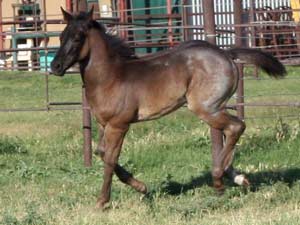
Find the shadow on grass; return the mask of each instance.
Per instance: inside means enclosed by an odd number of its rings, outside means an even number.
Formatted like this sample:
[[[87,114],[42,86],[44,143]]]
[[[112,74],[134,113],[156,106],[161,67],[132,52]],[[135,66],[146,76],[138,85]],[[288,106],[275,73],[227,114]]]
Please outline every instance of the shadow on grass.
[[[259,189],[263,186],[270,186],[278,182],[282,182],[286,183],[290,188],[295,182],[300,181],[300,168],[290,168],[288,169],[284,169],[273,171],[264,171],[255,173],[247,174],[248,179],[251,183],[250,190],[253,192],[259,191]]]
[[[180,183],[173,180],[169,177],[159,185],[157,189],[155,190],[150,191],[145,197],[145,199],[151,202],[157,195],[170,195],[175,196],[186,193],[188,191],[204,185],[212,185],[211,173],[206,171],[203,175],[193,178],[188,182],[186,183]]]
[[[251,192],[257,192],[261,187],[265,186],[269,186],[273,185],[278,182],[282,182],[286,183],[290,188],[295,182],[300,181],[300,168],[289,168],[291,169],[272,171],[266,171],[248,174],[246,175],[249,180],[251,184],[250,189]],[[173,179],[168,179],[162,182],[159,186],[159,191],[163,194],[176,196],[187,192],[190,190],[200,187],[204,185],[208,185],[212,187],[212,180],[211,173],[207,171],[203,175],[193,178],[187,183],[181,183],[171,180]],[[225,178],[225,187],[236,186],[233,182]],[[151,199],[158,191],[153,191],[148,194],[147,198]]]
[[[160,187],[162,192],[165,193],[169,195],[180,195],[180,194],[188,192],[188,191],[204,185],[207,185],[212,186],[212,181],[211,174],[210,172],[206,172],[202,175],[197,177],[192,177],[190,181],[186,183],[181,183],[174,181],[170,180],[167,180],[161,183]]]

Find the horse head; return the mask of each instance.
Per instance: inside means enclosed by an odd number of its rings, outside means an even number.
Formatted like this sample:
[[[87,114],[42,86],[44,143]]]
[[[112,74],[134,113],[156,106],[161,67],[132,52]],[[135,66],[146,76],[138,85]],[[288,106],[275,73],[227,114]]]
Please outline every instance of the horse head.
[[[88,54],[85,46],[88,42],[86,41],[88,32],[91,25],[93,13],[93,8],[87,13],[82,12],[77,15],[72,15],[67,12],[62,8],[61,8],[63,15],[65,21],[66,21],[67,25],[63,31],[60,36],[60,47],[57,52],[56,55],[51,64],[51,69],[54,75],[63,76],[67,70],[77,62],[85,58]]]

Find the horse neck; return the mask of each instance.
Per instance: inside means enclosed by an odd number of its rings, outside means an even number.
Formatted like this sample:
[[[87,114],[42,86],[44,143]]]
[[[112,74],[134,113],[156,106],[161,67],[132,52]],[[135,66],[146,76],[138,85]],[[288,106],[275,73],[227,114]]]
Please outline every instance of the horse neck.
[[[114,59],[109,53],[109,46],[106,40],[104,35],[106,35],[95,29],[91,29],[89,32],[87,42],[88,40],[89,52],[89,57],[87,62],[85,62],[84,68],[82,72],[83,78],[85,84],[92,83],[93,85],[97,85],[105,83],[108,84],[110,80],[113,80],[114,71],[117,67]]]

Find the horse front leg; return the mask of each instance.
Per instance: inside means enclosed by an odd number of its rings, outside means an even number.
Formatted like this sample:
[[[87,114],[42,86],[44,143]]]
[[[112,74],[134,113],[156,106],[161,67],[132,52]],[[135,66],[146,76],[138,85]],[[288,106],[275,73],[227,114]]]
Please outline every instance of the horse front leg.
[[[98,198],[96,207],[100,208],[104,208],[105,204],[109,202],[110,198],[112,181],[112,177],[115,170],[117,166],[118,160],[120,153],[124,137],[127,132],[129,126],[123,126],[122,128],[114,126],[113,126],[109,124],[105,126],[103,138],[103,146],[105,154],[103,155],[102,159],[104,163],[104,171],[102,188],[100,194],[99,198]]]
[[[139,192],[145,194],[147,193],[147,189],[146,185],[142,182],[133,177],[134,176],[123,167],[118,164],[116,164],[114,171],[117,176],[121,182],[130,186]],[[104,146],[104,137],[103,139],[104,133],[104,129],[100,124],[99,131],[99,140],[97,149],[95,152],[95,154],[101,157],[103,161],[105,153]]]

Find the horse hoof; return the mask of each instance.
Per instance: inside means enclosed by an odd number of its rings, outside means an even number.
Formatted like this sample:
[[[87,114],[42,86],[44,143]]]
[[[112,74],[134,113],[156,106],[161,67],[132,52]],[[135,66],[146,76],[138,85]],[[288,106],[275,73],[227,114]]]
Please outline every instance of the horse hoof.
[[[147,194],[147,188],[145,184],[144,183],[134,179],[130,184],[136,191],[141,193],[143,194]]]
[[[143,194],[147,194],[148,190],[147,192],[147,188],[146,185],[142,184],[141,184],[139,188],[138,187],[137,191]]]
[[[250,183],[246,177],[243,182],[243,186],[245,187],[249,187],[250,185]]]
[[[217,188],[219,189],[215,189],[217,195],[220,196],[224,195],[225,191],[225,188]]]
[[[224,194],[225,190],[225,188],[223,184],[221,185],[216,185],[214,186],[216,194],[219,196],[222,196]]]
[[[247,187],[251,184],[250,183],[246,177],[242,174],[235,176],[234,179],[234,183],[235,183],[240,186],[244,186]]]
[[[108,202],[98,201],[97,202],[95,208],[95,209],[103,211],[107,210],[109,207],[109,206]]]
[[[95,208],[96,209],[100,209],[101,211],[104,207],[104,206],[101,202],[97,202]]]

